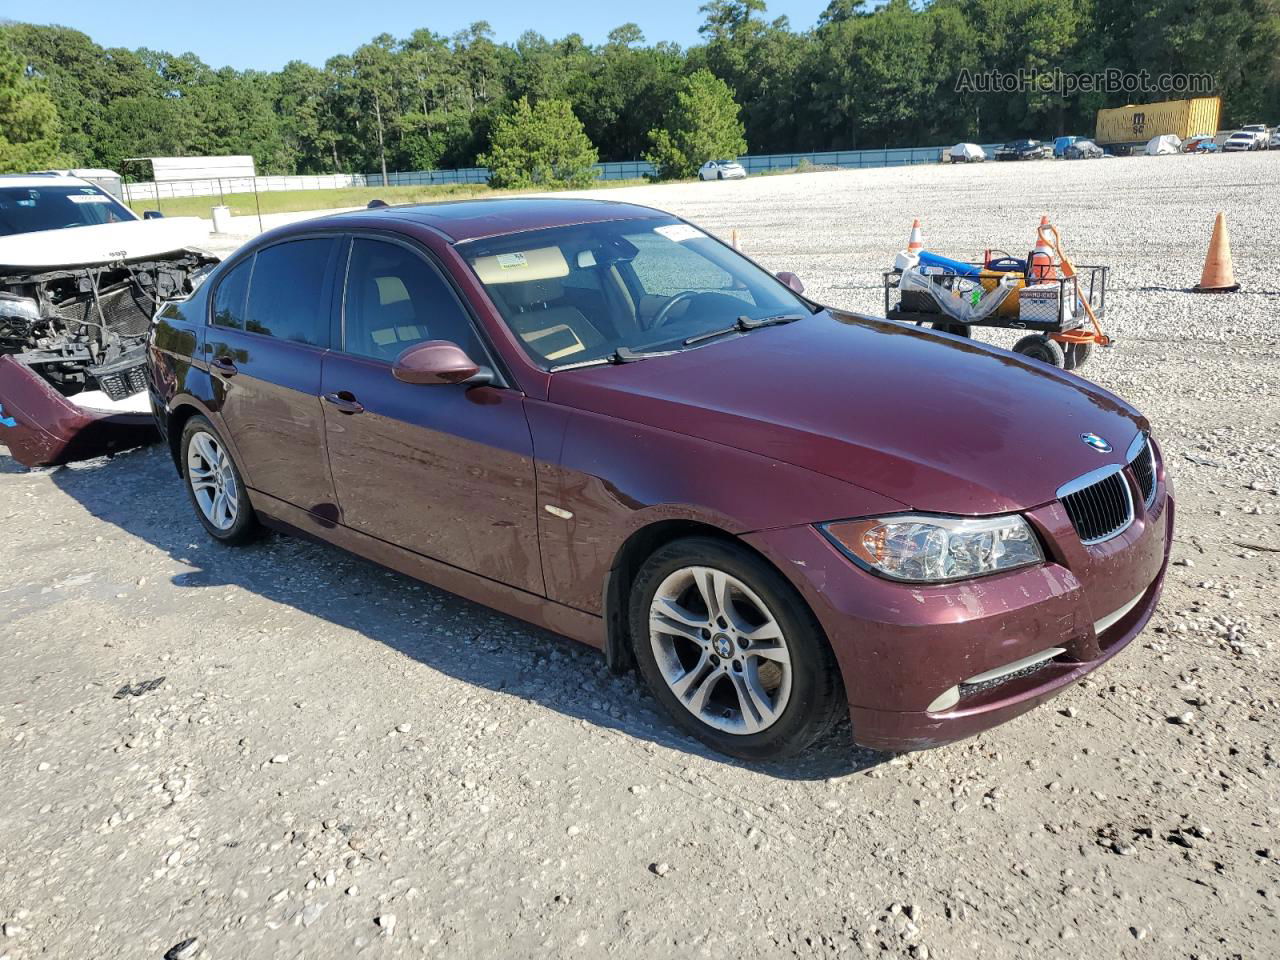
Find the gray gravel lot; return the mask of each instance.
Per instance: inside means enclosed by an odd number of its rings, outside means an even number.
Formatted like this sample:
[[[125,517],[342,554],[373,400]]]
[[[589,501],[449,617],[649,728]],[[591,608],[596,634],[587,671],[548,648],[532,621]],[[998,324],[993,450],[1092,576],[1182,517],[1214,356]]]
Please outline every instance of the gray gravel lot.
[[[880,310],[879,276],[920,216],[928,249],[968,257],[989,246],[1025,252],[1042,211],[1052,215],[1076,261],[1114,266],[1109,332],[1119,340],[1082,371],[1149,413],[1173,473],[1180,520],[1167,590],[1150,628],[1124,654],[1049,705],[970,742],[895,759],[851,749],[846,728],[798,762],[764,766],[726,761],[678,735],[632,677],[610,678],[599,654],[324,547],[277,536],[244,551],[217,547],[203,537],[165,454],[156,447],[70,468],[30,473],[0,458],[0,960],[41,958],[592,957],[1275,957],[1280,943],[1280,718],[1277,579],[1280,572],[1280,154],[842,171],[606,192],[678,212],[725,236],[736,227],[744,250],[772,269],[795,269],[817,298],[852,309]],[[1227,211],[1242,294],[1192,296],[1216,210]],[[120,689],[160,677],[164,682],[138,696]]]

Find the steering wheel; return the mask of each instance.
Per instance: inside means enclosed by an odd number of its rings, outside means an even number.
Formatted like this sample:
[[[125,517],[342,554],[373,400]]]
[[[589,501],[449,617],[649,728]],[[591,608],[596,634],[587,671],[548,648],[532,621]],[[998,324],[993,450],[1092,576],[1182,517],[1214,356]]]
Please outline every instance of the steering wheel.
[[[671,297],[655,314],[650,329],[657,329],[665,324],[669,315],[675,306],[683,302],[690,301],[700,294],[696,291],[684,291]]]

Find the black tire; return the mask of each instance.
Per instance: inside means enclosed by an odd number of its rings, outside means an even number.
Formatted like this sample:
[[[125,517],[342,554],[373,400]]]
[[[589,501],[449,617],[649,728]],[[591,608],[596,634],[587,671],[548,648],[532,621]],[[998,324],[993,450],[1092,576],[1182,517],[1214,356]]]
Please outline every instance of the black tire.
[[[201,415],[195,415],[186,422],[181,437],[179,447],[180,457],[179,461],[184,486],[197,518],[210,536],[222,543],[237,546],[252,542],[260,535],[261,529],[253,510],[240,471],[231,456],[225,442],[210,421]],[[214,524],[207,516],[197,497],[188,468],[191,457],[191,446],[201,434],[209,436],[225,454],[228,471],[234,480],[235,517],[229,527],[222,528]]]
[[[967,324],[951,322],[933,321],[930,326],[936,331],[962,337],[969,338],[972,336],[970,326]]]
[[[1067,343],[1063,349],[1064,363],[1064,370],[1076,370],[1083,366],[1091,355],[1094,344],[1091,342]]]
[[[1022,338],[1013,346],[1013,351],[1056,367],[1063,368],[1065,363],[1064,353],[1060,345],[1045,335],[1036,334]]]
[[[657,550],[642,566],[632,587],[628,614],[631,638],[639,669],[655,697],[679,727],[721,753],[750,760],[775,760],[801,752],[825,734],[847,707],[838,665],[821,627],[796,589],[765,560],[737,544],[708,537],[692,537],[675,541]],[[714,567],[746,585],[764,604],[781,629],[790,661],[790,693],[778,718],[762,730],[754,733],[733,733],[717,729],[696,716],[674,695],[658,664],[649,626],[651,605],[660,586],[670,576],[688,567]]]

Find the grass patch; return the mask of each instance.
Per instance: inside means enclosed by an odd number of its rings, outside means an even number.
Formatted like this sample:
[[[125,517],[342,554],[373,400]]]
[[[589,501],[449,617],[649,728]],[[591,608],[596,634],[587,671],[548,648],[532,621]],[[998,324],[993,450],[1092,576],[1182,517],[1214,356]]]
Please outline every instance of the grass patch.
[[[484,184],[445,184],[439,185],[373,187],[261,192],[256,197],[251,193],[224,194],[223,200],[235,216],[252,216],[258,213],[258,202],[263,215],[281,213],[365,206],[372,199],[381,199],[390,204],[436,202],[531,192],[536,191],[496,190]],[[219,196],[161,198],[158,209],[167,216],[198,216],[208,218],[212,207],[219,203]],[[600,181],[593,189],[606,189],[646,184],[646,179]],[[157,209],[157,202],[153,198],[133,200],[130,205],[135,212]]]

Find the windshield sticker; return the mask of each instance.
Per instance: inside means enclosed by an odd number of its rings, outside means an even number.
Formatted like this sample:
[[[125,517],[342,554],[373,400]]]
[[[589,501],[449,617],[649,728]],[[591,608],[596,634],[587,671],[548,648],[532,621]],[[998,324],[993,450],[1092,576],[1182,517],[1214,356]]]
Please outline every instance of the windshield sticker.
[[[524,252],[515,252],[497,255],[496,262],[502,270],[525,267],[528,263]]]
[[[73,203],[112,203],[111,198],[101,194],[70,194],[66,197]]]
[[[654,232],[672,241],[681,242],[705,238],[706,234],[691,225],[685,224],[672,224],[654,228]]]

